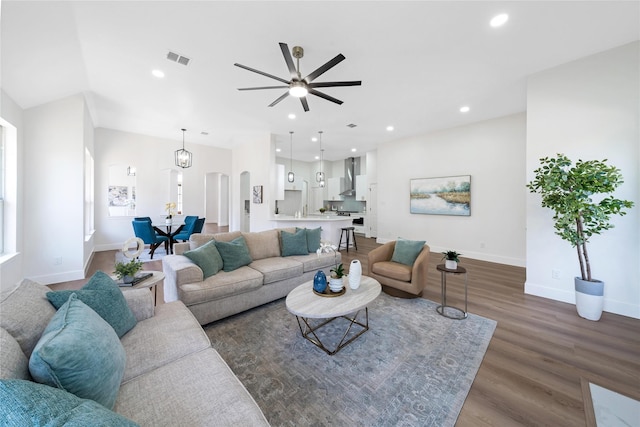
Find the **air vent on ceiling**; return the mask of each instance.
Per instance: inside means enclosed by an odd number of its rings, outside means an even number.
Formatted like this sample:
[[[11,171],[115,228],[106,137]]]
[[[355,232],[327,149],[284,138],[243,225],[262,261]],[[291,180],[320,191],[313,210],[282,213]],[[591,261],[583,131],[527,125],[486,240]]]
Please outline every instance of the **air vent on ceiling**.
[[[348,124],[347,127],[354,128],[358,125],[352,123],[350,124]]]
[[[167,59],[174,62],[187,66],[191,59],[173,52],[169,51],[167,54]]]

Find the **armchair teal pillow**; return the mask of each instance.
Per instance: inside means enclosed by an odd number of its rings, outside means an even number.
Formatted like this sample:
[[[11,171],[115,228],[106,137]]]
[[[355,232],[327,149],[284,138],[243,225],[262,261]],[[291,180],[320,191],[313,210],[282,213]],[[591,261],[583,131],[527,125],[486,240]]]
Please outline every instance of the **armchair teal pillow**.
[[[190,259],[201,268],[205,279],[218,273],[223,267],[223,260],[216,246],[216,242],[212,240],[193,250],[187,251],[182,254]]]
[[[296,233],[290,233],[283,230],[281,232],[281,254],[283,257],[297,255],[308,255],[309,251],[308,250],[307,238],[305,229],[297,229]]]
[[[391,261],[396,262],[407,265],[412,266],[425,245],[425,241],[416,241],[399,238],[397,239]]]
[[[30,357],[29,370],[34,380],[40,383],[65,390],[82,398],[94,400],[109,409],[113,408],[125,370],[126,358],[125,351],[113,328],[88,306],[78,299],[75,294],[71,294],[67,302],[60,307],[47,326]]]
[[[320,248],[321,240],[321,231],[323,230],[319,227],[314,229],[304,228],[306,236],[308,253],[314,253]],[[296,231],[300,230],[300,228],[296,228]]]
[[[215,245],[223,261],[223,271],[228,272],[235,270],[243,266],[250,264],[252,261],[246,242],[243,236],[240,236],[228,242],[215,241]]]
[[[76,427],[92,426],[99,427],[139,427],[138,424],[108,409],[92,400],[80,398],[64,390],[25,380],[11,379],[0,381],[0,419],[10,426],[55,426]]]
[[[133,313],[129,307],[120,289],[113,279],[105,273],[98,270],[80,290],[67,290],[51,292],[47,292],[47,299],[58,309],[67,301],[72,293],[76,294],[78,298],[90,307],[112,326],[119,338],[125,334],[136,325],[137,321]]]

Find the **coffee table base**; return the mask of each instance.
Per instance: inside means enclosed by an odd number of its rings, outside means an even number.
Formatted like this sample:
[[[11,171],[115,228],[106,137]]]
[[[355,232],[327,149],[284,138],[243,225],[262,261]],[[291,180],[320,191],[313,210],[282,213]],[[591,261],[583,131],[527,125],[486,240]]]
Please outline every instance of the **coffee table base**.
[[[313,327],[308,323],[309,318],[307,318],[296,316],[301,333],[303,337],[324,351],[329,355],[333,355],[360,336],[369,329],[368,320],[368,308],[365,306],[365,322],[364,324],[356,320],[359,314],[362,310],[355,312],[352,318],[344,316],[330,318],[319,324]],[[319,337],[316,333],[319,329],[331,322],[342,317],[350,322],[342,338],[335,349],[331,350],[324,345]],[[345,341],[351,329],[355,325],[362,328],[357,334]]]

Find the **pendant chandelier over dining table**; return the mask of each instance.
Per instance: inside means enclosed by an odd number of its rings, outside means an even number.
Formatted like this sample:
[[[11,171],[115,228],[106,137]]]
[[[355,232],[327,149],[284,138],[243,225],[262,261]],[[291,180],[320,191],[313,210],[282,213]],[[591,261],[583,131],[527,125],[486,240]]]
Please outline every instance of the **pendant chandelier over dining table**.
[[[292,166],[292,145],[293,131],[290,131],[290,170],[287,178],[288,182],[293,183],[295,179],[295,177]]]
[[[320,171],[316,173],[316,180],[321,188],[325,187],[325,175],[323,171],[323,158],[322,139],[322,135],[323,131],[319,131],[320,151]]]
[[[186,129],[181,129],[183,133],[183,140],[182,149],[176,150],[175,153],[175,165],[182,168],[188,168],[192,166],[192,153],[188,151],[184,148],[185,140],[185,135]]]

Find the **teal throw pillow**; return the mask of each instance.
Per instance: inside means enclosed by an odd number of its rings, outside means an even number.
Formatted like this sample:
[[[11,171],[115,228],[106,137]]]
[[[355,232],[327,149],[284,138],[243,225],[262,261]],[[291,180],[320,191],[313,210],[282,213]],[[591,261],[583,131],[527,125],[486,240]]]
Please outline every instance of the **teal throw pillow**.
[[[79,299],[89,306],[114,328],[120,338],[136,325],[137,321],[133,313],[127,303],[119,287],[111,277],[102,271],[97,271],[89,280],[85,286],[79,290],[69,290],[50,292],[47,293],[47,299],[58,309],[67,301],[72,293],[75,293]]]
[[[309,251],[308,250],[306,233],[305,229],[297,229],[296,233],[290,233],[283,230],[281,232],[281,254],[283,257],[297,255],[308,255]]]
[[[20,427],[35,426],[96,427],[133,427],[140,425],[108,409],[92,400],[83,399],[60,389],[26,380],[10,379],[12,380],[0,380],[0,419],[7,425]]]
[[[391,261],[396,262],[407,265],[412,266],[425,245],[425,241],[415,241],[398,238],[394,250]]]
[[[306,228],[305,230],[307,243],[307,248],[309,253],[315,253],[320,247],[321,241],[321,237],[322,227],[317,228],[313,229]],[[296,227],[296,231],[301,229],[297,228]]]
[[[190,259],[201,268],[205,279],[218,273],[223,267],[223,260],[216,246],[215,240],[211,240],[205,244],[193,250],[187,251],[182,254]]]
[[[113,328],[88,306],[78,299],[75,294],[71,294],[68,301],[60,307],[45,329],[29,360],[29,370],[35,381],[65,390],[79,397],[94,400],[109,409],[113,408],[125,369],[126,357],[125,351]]]
[[[223,271],[228,272],[235,270],[243,266],[250,264],[252,261],[246,242],[243,236],[240,236],[230,242],[226,242],[216,241],[215,244],[223,261]]]

